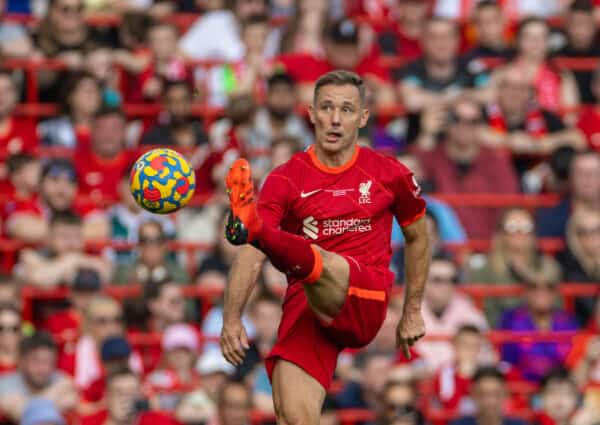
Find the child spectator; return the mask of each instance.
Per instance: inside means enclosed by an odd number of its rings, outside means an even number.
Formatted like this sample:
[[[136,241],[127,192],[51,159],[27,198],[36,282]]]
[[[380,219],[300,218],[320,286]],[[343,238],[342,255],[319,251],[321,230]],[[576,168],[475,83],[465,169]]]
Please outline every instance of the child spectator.
[[[16,240],[35,243],[44,240],[48,230],[47,225],[37,201],[37,195],[39,187],[40,165],[38,158],[26,153],[10,156],[7,164],[9,171],[9,178],[13,191],[12,198],[4,206],[3,216],[4,234]]]
[[[535,423],[539,425],[549,424],[556,425],[571,425],[578,406],[579,391],[575,383],[571,378],[567,370],[560,368],[549,372],[543,379],[540,387],[541,403],[541,410],[537,415]]]

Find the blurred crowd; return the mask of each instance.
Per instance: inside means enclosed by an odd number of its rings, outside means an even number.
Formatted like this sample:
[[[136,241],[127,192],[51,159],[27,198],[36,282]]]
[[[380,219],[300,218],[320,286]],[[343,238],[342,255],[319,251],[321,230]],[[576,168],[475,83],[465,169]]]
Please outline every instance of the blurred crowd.
[[[264,424],[273,422],[272,392],[262,361],[275,341],[286,280],[272,265],[266,264],[243,320],[253,342],[240,368],[226,363],[219,351],[223,289],[237,249],[224,240],[222,228],[227,206],[223,185],[224,171],[237,156],[249,157],[259,186],[268,172],[314,142],[306,111],[319,75],[338,68],[353,70],[366,80],[371,118],[359,134],[360,144],[397,157],[412,170],[426,197],[432,257],[423,307],[428,337],[416,345],[408,360],[395,350],[395,326],[402,312],[403,238],[397,224],[391,239],[397,288],[378,336],[363,352],[344,352],[323,409],[322,424],[600,425],[600,133],[600,47],[598,36],[599,0],[0,0],[0,267],[0,421],[22,425]],[[197,188],[192,205],[170,216],[153,215],[139,208],[130,195],[128,178],[131,164],[141,152],[164,145],[184,153],[196,171]]]

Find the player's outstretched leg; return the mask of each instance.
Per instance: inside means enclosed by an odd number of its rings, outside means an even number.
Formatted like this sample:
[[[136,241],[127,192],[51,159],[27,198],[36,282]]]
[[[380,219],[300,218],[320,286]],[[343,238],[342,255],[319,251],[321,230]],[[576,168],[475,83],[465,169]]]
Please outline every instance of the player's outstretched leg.
[[[325,390],[320,383],[298,366],[292,363],[282,359],[278,359],[273,371],[272,382],[273,380],[273,397],[276,417],[278,425],[318,425],[320,421],[320,412],[326,395]]]
[[[229,242],[236,245],[250,243],[265,253],[276,268],[287,275],[304,283],[308,301],[312,309],[321,319],[328,320],[336,316],[345,302],[349,276],[349,266],[344,258],[338,255],[321,249],[301,237],[264,224],[259,216],[253,188],[250,166],[245,159],[238,159],[233,164],[226,178],[226,184],[230,202],[231,211],[226,225],[225,234]]]

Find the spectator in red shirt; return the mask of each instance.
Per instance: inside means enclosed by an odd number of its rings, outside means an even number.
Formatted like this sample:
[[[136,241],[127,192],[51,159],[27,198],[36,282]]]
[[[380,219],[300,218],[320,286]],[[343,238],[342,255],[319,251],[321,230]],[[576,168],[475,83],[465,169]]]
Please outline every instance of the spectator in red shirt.
[[[573,422],[574,416],[578,407],[579,392],[577,386],[573,380],[569,375],[569,371],[563,368],[559,368],[549,372],[544,378],[541,384],[540,392],[541,398],[541,411],[536,414],[536,425],[569,425],[583,422]]]
[[[515,173],[508,157],[482,145],[479,131],[482,124],[482,112],[479,104],[468,98],[461,98],[454,103],[448,116],[447,139],[430,152],[420,152],[420,159],[424,167],[425,177],[433,183],[435,191],[442,193],[518,193],[518,185]],[[455,210],[470,239],[489,238],[496,223],[499,211],[493,208],[481,208],[457,207]]]
[[[18,90],[12,74],[8,71],[0,70],[0,188],[4,191],[8,190],[8,174],[5,162],[8,156],[25,152],[32,153],[38,146],[39,142],[35,127],[35,123],[31,120],[14,117],[15,108],[18,102]]]
[[[104,211],[82,196],[83,194],[78,189],[78,177],[74,165],[70,160],[57,158],[47,161],[43,167],[40,185],[41,206],[45,216],[48,220],[56,212],[73,211],[82,217],[82,231],[84,240],[104,240],[109,238],[110,232],[108,218]]]
[[[483,337],[480,330],[476,326],[470,325],[464,325],[455,334],[453,339],[454,361],[451,363],[443,365],[438,372],[435,379],[435,390],[437,398],[445,409],[451,409],[462,415],[469,414],[474,412],[473,402],[470,397],[470,388],[473,377],[480,362],[480,356],[483,346]]]
[[[597,68],[591,78],[590,90],[593,95],[593,103],[587,105],[583,105],[578,119],[577,126],[584,134],[586,138],[589,147],[594,150],[600,153],[600,68]]]
[[[560,116],[540,106],[535,99],[535,89],[533,85],[518,66],[507,66],[498,78],[498,89],[495,100],[486,107],[486,116],[488,124],[484,141],[486,145],[495,148],[499,147],[508,149],[513,154],[515,167],[520,175],[558,148],[564,146],[571,146],[576,149],[584,148],[585,143],[581,133],[575,129],[566,127]]]
[[[90,133],[93,121],[102,104],[102,95],[100,83],[91,73],[80,71],[68,75],[62,86],[60,100],[61,116],[40,123],[38,129],[43,146],[49,146],[62,147],[72,149],[79,149],[83,151],[89,149]]]
[[[39,159],[29,154],[24,153],[11,156],[7,163],[9,170],[9,177],[13,191],[11,199],[6,202],[2,216],[4,223],[4,233],[11,238],[25,242],[35,243],[43,241],[47,235],[48,229],[46,221],[42,215],[37,199],[37,194],[39,186],[40,166]]]
[[[161,344],[163,353],[161,365],[147,376],[146,381],[156,395],[157,407],[162,410],[174,410],[186,392],[190,391],[196,387],[199,381],[199,377],[196,372],[195,367],[196,358],[199,350],[199,344],[197,332],[192,326],[182,323],[171,325],[164,331]]]
[[[20,312],[17,307],[12,304],[2,303],[0,305],[0,374],[14,371],[16,369],[19,356],[19,346],[22,336],[22,322]]]
[[[392,23],[389,27],[381,29],[375,28],[378,33],[378,37],[377,44],[382,54],[388,56],[397,56],[410,61],[418,59],[422,54],[421,41],[431,6],[430,2],[419,0],[397,1],[397,6],[392,19]]]
[[[359,44],[359,28],[357,23],[349,19],[343,19],[332,23],[326,31],[324,43],[325,53],[324,58],[303,54],[284,55],[275,59],[275,68],[282,65],[287,73],[291,75],[298,84],[299,100],[305,104],[312,103],[314,83],[322,74],[337,69],[347,69],[355,72],[365,79],[374,93],[377,105],[390,104],[396,102],[388,71],[379,65],[377,55],[361,52]]]
[[[21,252],[20,262],[16,267],[16,274],[24,281],[40,287],[52,287],[63,284],[71,285],[80,269],[93,269],[101,276],[103,282],[109,281],[111,266],[102,256],[85,253],[80,217],[71,212],[61,212],[53,215],[50,225],[47,248],[39,251],[31,249],[26,249]]]
[[[76,166],[78,175],[80,179],[80,191],[89,195],[94,202],[100,202],[104,200],[115,200],[119,198],[118,193],[119,182],[134,159],[131,154],[125,147],[126,118],[120,109],[110,108],[105,108],[96,115],[92,128],[91,143],[91,150],[80,152],[76,157]]]

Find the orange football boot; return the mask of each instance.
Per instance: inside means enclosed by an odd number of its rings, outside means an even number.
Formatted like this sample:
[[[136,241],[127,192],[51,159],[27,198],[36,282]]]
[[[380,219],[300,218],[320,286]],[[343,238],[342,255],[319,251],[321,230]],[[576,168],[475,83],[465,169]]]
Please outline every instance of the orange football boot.
[[[225,180],[230,203],[230,213],[225,228],[225,235],[228,241],[234,245],[240,245],[254,242],[262,226],[262,221],[258,215],[251,172],[249,164],[246,159],[240,158],[233,163]]]

